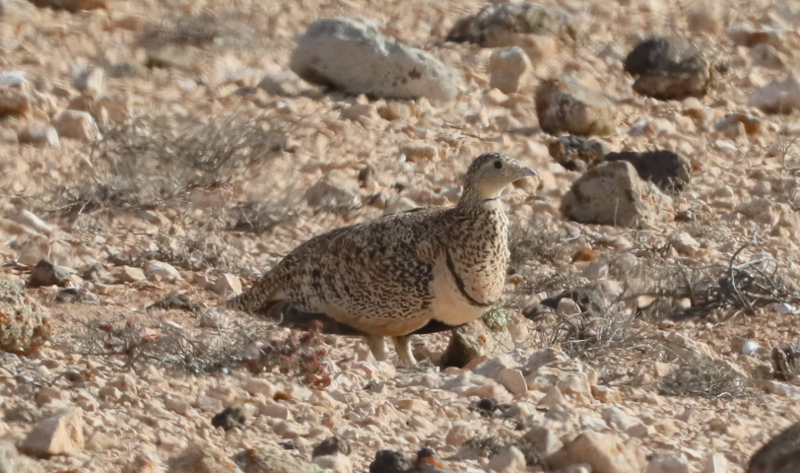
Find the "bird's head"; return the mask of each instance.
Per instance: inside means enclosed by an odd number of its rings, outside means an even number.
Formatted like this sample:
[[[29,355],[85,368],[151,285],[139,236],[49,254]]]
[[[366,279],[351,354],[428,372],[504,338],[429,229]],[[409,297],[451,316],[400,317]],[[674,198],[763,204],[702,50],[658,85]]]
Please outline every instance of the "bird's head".
[[[464,197],[482,200],[493,199],[499,196],[503,189],[510,183],[528,177],[537,175],[536,171],[529,167],[524,166],[515,159],[499,152],[489,152],[481,155],[474,159],[464,176]]]

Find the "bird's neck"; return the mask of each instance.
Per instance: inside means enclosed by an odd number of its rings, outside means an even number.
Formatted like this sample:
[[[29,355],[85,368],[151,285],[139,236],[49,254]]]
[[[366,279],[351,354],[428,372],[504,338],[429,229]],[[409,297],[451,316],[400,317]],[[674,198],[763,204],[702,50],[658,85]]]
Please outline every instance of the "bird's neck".
[[[464,187],[462,195],[459,200],[457,206],[462,209],[481,210],[494,210],[501,207],[500,195],[502,190],[494,192],[483,192],[476,186],[468,185]]]

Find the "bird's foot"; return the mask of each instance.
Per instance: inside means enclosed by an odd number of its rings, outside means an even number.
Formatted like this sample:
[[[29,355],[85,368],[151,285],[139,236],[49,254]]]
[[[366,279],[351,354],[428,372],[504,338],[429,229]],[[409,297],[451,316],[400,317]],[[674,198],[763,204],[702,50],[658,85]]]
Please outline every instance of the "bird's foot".
[[[385,341],[383,337],[369,335],[364,337],[366,342],[374,356],[377,361],[388,361],[388,355],[386,346]]]
[[[412,353],[410,341],[411,335],[396,337],[392,337],[401,367],[411,367],[416,365],[416,361]]]

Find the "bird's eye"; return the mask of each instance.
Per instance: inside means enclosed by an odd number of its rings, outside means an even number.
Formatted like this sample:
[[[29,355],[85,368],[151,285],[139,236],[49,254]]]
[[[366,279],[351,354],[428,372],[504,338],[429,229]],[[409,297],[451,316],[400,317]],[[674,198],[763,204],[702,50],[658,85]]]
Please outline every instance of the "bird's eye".
[[[497,169],[501,169],[503,165],[502,163],[503,162],[498,160],[494,162],[494,167]]]

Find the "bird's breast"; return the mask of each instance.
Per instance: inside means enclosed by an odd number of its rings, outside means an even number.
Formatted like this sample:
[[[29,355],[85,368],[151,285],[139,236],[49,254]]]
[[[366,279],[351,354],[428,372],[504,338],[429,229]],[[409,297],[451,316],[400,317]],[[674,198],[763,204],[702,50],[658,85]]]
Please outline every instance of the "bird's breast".
[[[472,322],[481,316],[488,308],[481,305],[476,305],[466,297],[445,264],[439,264],[436,268],[436,273],[432,283],[433,300],[431,305],[433,318],[448,325],[456,326]]]

